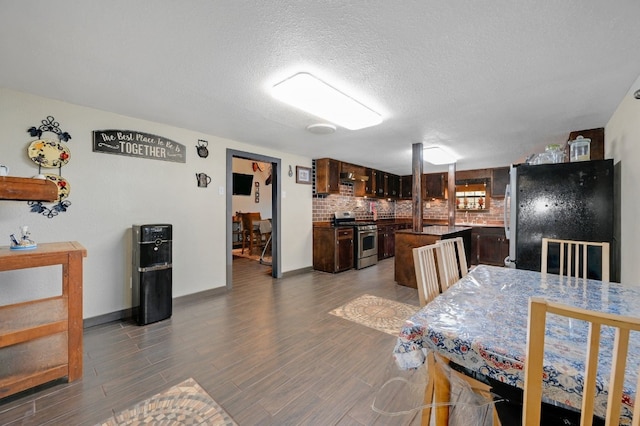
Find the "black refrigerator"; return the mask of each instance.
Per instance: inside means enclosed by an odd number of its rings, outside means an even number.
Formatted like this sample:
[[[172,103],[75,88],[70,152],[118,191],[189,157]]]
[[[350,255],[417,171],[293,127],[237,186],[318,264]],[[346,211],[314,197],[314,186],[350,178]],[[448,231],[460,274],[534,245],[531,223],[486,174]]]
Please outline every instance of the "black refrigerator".
[[[541,271],[541,242],[543,237],[574,240],[609,242],[611,249],[611,280],[617,281],[615,262],[617,255],[614,238],[614,217],[616,209],[614,203],[614,167],[613,160],[597,160],[580,162],[534,165],[520,164],[511,166],[510,179],[505,201],[505,230],[509,243],[509,257],[504,261],[508,266],[528,270]],[[555,266],[559,269],[558,253],[554,253],[550,246],[548,271],[552,273]],[[600,266],[595,264],[587,273],[588,278],[600,279]]]

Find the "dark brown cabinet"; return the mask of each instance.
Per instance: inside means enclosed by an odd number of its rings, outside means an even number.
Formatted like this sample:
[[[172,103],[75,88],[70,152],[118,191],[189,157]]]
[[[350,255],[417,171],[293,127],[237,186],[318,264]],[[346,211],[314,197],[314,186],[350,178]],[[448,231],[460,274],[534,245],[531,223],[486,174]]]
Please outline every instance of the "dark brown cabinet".
[[[510,180],[510,167],[503,167],[501,168],[495,168],[491,170],[491,184],[490,193],[492,197],[497,198],[505,198],[505,191],[506,187]]]
[[[376,182],[376,177],[377,171],[373,169],[369,168],[365,168],[365,176],[369,179],[363,183],[364,190],[363,192],[363,196],[374,197],[376,194],[375,186]]]
[[[387,174],[387,197],[392,199],[396,199],[400,198],[401,177],[397,175],[391,174]]]
[[[407,175],[401,177],[400,197],[398,198],[405,199],[412,199],[413,176],[411,175]]]
[[[593,129],[574,131],[569,134],[569,141],[575,140],[579,136],[590,139],[590,160],[601,160],[605,158],[604,153],[604,148],[605,128],[595,128]],[[565,155],[565,161],[568,162],[570,158],[570,144],[567,144]]]
[[[401,180],[400,176],[392,174],[377,170],[376,172],[375,185],[375,196],[379,198],[385,198],[398,199],[400,196],[400,192]]]
[[[499,266],[504,266],[504,259],[509,255],[509,242],[505,235],[504,228],[500,227],[472,227],[472,246],[470,264],[485,264]]]
[[[380,171],[376,171],[375,182],[375,193],[377,197],[383,198],[387,196],[387,183],[388,177],[387,173]]]
[[[313,269],[332,273],[339,272],[353,268],[354,264],[354,247],[353,243],[354,233],[353,228],[349,227],[339,227],[319,226],[313,228]]]
[[[340,161],[327,158],[315,160],[315,193],[320,194],[339,194],[340,190]]]
[[[386,259],[395,255],[395,233],[396,225],[386,225],[380,226],[379,224],[378,229],[378,260]]]
[[[447,173],[432,173],[428,174],[423,174],[422,179],[422,183],[423,199],[444,199],[446,194],[447,180]]]

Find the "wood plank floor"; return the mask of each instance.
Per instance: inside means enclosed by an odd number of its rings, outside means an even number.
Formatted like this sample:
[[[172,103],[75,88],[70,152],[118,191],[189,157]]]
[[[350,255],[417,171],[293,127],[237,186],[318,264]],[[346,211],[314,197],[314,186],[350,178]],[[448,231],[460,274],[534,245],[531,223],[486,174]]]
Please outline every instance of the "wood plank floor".
[[[393,277],[393,259],[386,259],[372,267],[335,274],[312,272],[277,280],[270,277],[270,268],[248,259],[236,259],[233,264],[234,288],[225,294],[200,298],[179,299],[174,305],[173,316],[167,320],[142,327],[129,322],[115,322],[86,329],[84,335],[84,374],[82,379],[73,383],[58,382],[0,401],[0,425],[92,425],[144,399],[192,376],[240,425],[418,425],[419,415],[411,414],[399,417],[382,416],[371,410],[371,404],[376,392],[389,377],[395,366],[391,355],[395,337],[329,314],[331,310],[363,294],[369,294],[418,306],[417,290],[395,284]]]

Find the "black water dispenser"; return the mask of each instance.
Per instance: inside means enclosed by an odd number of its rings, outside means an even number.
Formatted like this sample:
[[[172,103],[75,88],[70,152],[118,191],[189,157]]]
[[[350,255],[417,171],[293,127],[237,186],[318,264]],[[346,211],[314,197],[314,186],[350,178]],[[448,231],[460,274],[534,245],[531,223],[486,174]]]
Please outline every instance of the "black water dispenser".
[[[172,225],[166,224],[149,224],[145,225],[133,225],[132,231],[133,241],[132,296],[133,316],[138,325],[145,325],[169,318],[172,314]]]

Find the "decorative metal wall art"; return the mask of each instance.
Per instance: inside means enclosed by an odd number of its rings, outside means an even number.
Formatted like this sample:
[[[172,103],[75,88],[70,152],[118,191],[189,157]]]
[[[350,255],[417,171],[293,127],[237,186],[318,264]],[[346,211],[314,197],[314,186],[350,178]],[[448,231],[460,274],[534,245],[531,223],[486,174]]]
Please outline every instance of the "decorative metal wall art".
[[[61,174],[62,166],[68,164],[71,154],[69,149],[66,144],[72,137],[68,132],[63,132],[53,116],[47,116],[38,127],[33,126],[27,130],[30,136],[39,138],[30,143],[27,149],[27,153],[30,159],[38,165],[38,175],[34,178],[50,180],[55,183],[58,189],[58,199],[56,203],[49,207],[45,206],[42,201],[28,201],[31,212],[39,213],[49,218],[53,218],[61,212],[65,212],[72,203],[67,199],[70,193],[70,184]],[[46,132],[57,134],[58,140],[44,139],[41,136]],[[43,173],[41,168],[52,169],[58,168],[58,173]]]
[[[205,173],[196,173],[197,185],[199,187],[201,187],[206,188],[211,182],[212,178]]]
[[[208,141],[204,140],[198,140],[198,144],[196,145],[197,153],[199,157],[204,158],[208,157],[209,153],[207,146],[208,146]]]

